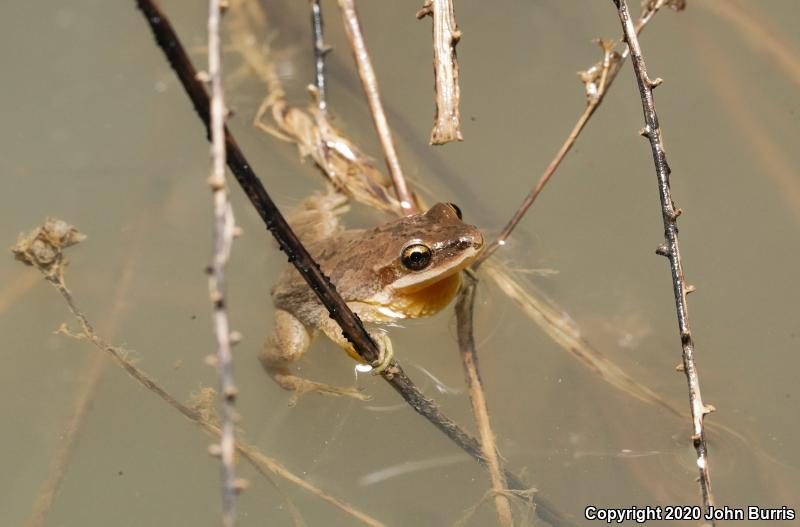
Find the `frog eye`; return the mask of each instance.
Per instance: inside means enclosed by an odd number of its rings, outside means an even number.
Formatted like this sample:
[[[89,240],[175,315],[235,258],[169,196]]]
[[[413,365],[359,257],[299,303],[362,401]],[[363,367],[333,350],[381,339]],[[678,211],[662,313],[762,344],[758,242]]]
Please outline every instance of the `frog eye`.
[[[459,220],[463,219],[462,212],[461,210],[456,204],[452,203],[447,203],[455,212]]]
[[[420,271],[426,268],[430,264],[432,256],[431,249],[427,246],[423,244],[412,244],[405,248],[401,254],[401,263],[408,269],[414,271]]]

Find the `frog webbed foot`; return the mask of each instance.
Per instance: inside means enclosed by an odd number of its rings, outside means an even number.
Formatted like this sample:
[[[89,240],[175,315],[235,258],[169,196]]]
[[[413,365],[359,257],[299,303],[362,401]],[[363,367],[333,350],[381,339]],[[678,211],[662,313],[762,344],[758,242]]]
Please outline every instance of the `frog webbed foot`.
[[[303,394],[316,392],[324,395],[335,396],[345,396],[364,401],[370,400],[370,396],[363,393],[358,389],[352,388],[334,386],[305,379],[296,375],[291,373],[288,369],[284,368],[267,367],[268,371],[277,384],[286,390],[294,392],[289,402],[289,406],[294,406]]]
[[[259,358],[264,368],[277,384],[286,390],[296,392],[290,401],[291,405],[295,404],[298,398],[306,393],[316,392],[327,395],[352,397],[361,400],[368,400],[369,396],[354,388],[337,387],[305,379],[291,372],[288,366],[298,360],[306,353],[311,341],[311,336],[305,326],[292,314],[283,310],[275,310],[275,331],[266,341]]]

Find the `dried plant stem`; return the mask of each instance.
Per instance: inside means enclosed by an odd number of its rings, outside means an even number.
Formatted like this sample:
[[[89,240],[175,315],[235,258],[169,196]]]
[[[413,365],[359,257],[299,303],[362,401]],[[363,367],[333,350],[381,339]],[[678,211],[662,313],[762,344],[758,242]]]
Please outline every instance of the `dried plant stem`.
[[[221,441],[219,445],[222,486],[222,522],[225,527],[234,527],[236,518],[235,512],[236,482],[234,465],[235,447],[235,400],[237,392],[233,379],[232,339],[227,310],[225,271],[231,252],[235,228],[232,208],[228,196],[225,175],[226,154],[225,143],[225,122],[226,112],[222,82],[220,29],[221,9],[220,0],[209,0],[208,29],[208,74],[211,93],[210,109],[211,175],[208,181],[213,193],[214,221],[213,249],[212,262],[209,268],[208,286],[212,309],[212,321],[216,342],[216,353],[215,362],[218,374],[220,390]]]
[[[417,12],[416,17],[421,19],[428,15],[432,16],[433,24],[433,36],[436,113],[430,139],[431,145],[441,145],[455,140],[463,141],[463,136],[460,130],[460,90],[458,80],[459,73],[456,52],[456,46],[462,35],[455,22],[453,0],[426,0],[421,10]]]
[[[497,249],[505,244],[507,239],[529,209],[553,175],[574,144],[586,124],[601,102],[601,97],[589,102],[556,155],[532,189],[498,236],[485,249],[472,265],[472,270],[477,270]]]
[[[231,4],[231,31],[232,45],[245,59],[254,72],[266,83],[269,93],[258,112],[256,125],[279,139],[297,144],[301,156],[310,156],[327,179],[353,199],[368,206],[398,214],[402,213],[379,172],[371,164],[360,148],[324,119],[320,119],[316,107],[306,110],[291,106],[286,102],[268,50],[256,49],[253,36],[266,31],[263,21],[256,27],[251,26],[262,12],[244,13],[239,0]],[[564,310],[542,295],[522,286],[500,263],[489,267],[489,276],[522,310],[536,324],[561,347],[606,382],[629,395],[648,403],[660,405],[682,419],[683,412],[626,373],[598,351],[585,339]],[[260,121],[272,104],[274,125],[268,125]],[[602,66],[602,62],[591,69],[596,70]],[[257,5],[247,2],[248,7]]]
[[[478,362],[473,329],[473,318],[476,286],[477,282],[470,271],[463,273],[464,284],[459,294],[456,305],[457,327],[458,340],[474,417],[477,425],[481,448],[491,480],[494,499],[500,525],[507,527],[513,526],[513,517],[510,504],[506,495],[508,485],[502,472],[494,434],[491,428],[487,404],[478,368]]]
[[[360,321],[351,311],[292,230],[258,178],[230,132],[225,128],[226,159],[227,164],[242,189],[276,240],[281,250],[285,252],[302,277],[315,292],[365,362],[372,363],[379,359],[379,350]],[[144,14],[159,45],[181,82],[202,122],[210,133],[209,96],[178,37],[165,14],[153,0],[137,0],[137,4]]]
[[[299,240],[273,202],[241,151],[232,134],[226,129],[226,157],[229,168],[282,250],[328,310],[364,362],[375,363],[379,358],[378,349],[360,321],[352,312]],[[157,41],[192,102],[195,110],[208,130],[210,125],[209,108],[209,97],[169,20],[153,0],[137,0],[137,4],[142,11]],[[458,424],[444,415],[436,403],[424,395],[405,373],[398,363],[394,362],[380,374],[404,399],[415,411],[424,417],[456,444],[481,463],[485,462],[478,441],[465,432]],[[554,506],[539,496],[535,498],[540,517],[552,524],[564,526],[571,524]],[[518,478],[507,472],[506,478],[512,490],[526,491],[526,487]]]
[[[405,213],[411,214],[417,211],[416,202],[405,180],[395,147],[395,143],[385,114],[381,100],[376,76],[368,53],[355,7],[354,0],[337,0],[341,13],[347,37],[350,44],[362,84],[363,89],[368,102],[373,120],[397,197]]]
[[[299,476],[291,472],[273,458],[267,456],[255,448],[241,442],[237,441],[237,451],[255,467],[261,472],[265,470],[281,477],[297,485],[306,491],[339,509],[364,524],[373,527],[385,527],[385,524],[362,512],[346,502],[331,496]]]
[[[44,525],[48,514],[60,489],[61,484],[81,431],[108,366],[108,362],[102,355],[93,353],[87,359],[81,378],[81,382],[73,398],[69,417],[60,433],[60,439],[49,464],[47,477],[41,486],[29,516],[25,523],[25,527],[40,527]],[[120,319],[127,307],[126,298],[132,283],[134,266],[141,247],[145,229],[143,213],[134,229],[134,245],[122,255],[122,269],[116,280],[111,305],[105,321],[101,324],[112,335],[116,332]],[[41,279],[38,273],[29,273],[38,283]]]
[[[324,42],[324,28],[321,8],[319,0],[310,0],[312,36],[314,53],[315,75],[315,86],[317,90],[317,105],[320,112],[324,115],[327,110],[326,87],[325,64],[325,58],[330,49]]]
[[[589,120],[603,101],[608,90],[618,74],[621,64],[628,56],[630,51],[627,47],[618,53],[613,50],[613,43],[602,40],[598,41],[604,53],[602,61],[580,74],[587,87],[587,104],[572,129],[554,157],[529,193],[499,235],[485,249],[472,266],[475,270],[499,248],[503,245],[554,174],[579,137]],[[671,5],[678,9],[677,0],[657,0],[646,5],[635,25],[635,33],[639,34],[656,13],[664,6]]]
[[[690,328],[686,295],[694,289],[685,283],[678,241],[677,219],[681,212],[672,201],[670,186],[670,169],[664,152],[661,131],[654,103],[653,89],[661,83],[661,79],[650,79],[634,27],[625,0],[613,0],[616,7],[631,54],[633,67],[639,89],[645,122],[645,126],[640,132],[649,140],[656,171],[666,241],[657,249],[657,253],[668,258],[670,263],[674,294],[682,348],[683,369],[687,379],[693,428],[692,440],[696,452],[703,506],[707,509],[714,505],[709,472],[708,455],[703,421],[706,414],[712,412],[714,408],[703,404],[700,389],[699,378],[694,359],[694,345]]]
[[[180,402],[162,387],[156,381],[127,358],[125,350],[107,343],[95,333],[93,326],[78,306],[60,274],[52,274],[40,269],[48,282],[56,288],[65,300],[69,309],[81,326],[81,334],[71,335],[86,340],[100,350],[109,354],[115,362],[143,387],[155,394],[185,417],[199,426],[212,436],[221,438],[224,432],[201,411]],[[381,527],[385,524],[357,510],[347,503],[332,497],[284,467],[280,463],[264,454],[255,448],[237,440],[234,444],[235,450],[252,463],[258,471],[266,470],[299,486],[305,490],[331,504],[365,524],[374,527]]]

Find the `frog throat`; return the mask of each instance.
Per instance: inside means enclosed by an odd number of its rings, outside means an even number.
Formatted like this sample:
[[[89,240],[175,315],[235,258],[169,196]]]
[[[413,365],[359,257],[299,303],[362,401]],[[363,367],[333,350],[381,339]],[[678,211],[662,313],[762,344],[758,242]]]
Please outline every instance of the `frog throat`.
[[[457,272],[426,286],[409,292],[399,291],[394,292],[388,302],[370,302],[379,316],[375,316],[386,322],[399,319],[427,317],[436,314],[449,304],[458,292],[461,282],[461,274]]]

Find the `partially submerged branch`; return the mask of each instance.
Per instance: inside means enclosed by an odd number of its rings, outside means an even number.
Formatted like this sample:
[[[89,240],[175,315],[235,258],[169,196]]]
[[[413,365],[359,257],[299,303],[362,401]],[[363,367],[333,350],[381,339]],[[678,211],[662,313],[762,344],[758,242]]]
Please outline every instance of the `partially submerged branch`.
[[[497,238],[490,243],[472,266],[475,270],[500,247],[505,245],[506,241],[551,178],[575,143],[577,139],[594,113],[601,104],[608,90],[618,74],[621,64],[628,56],[630,52],[627,47],[619,52],[614,50],[615,42],[598,39],[597,42],[603,51],[603,59],[578,75],[586,88],[586,106],[553,159]],[[636,34],[642,31],[647,24],[662,7],[669,6],[676,10],[683,9],[683,0],[651,0],[644,5],[643,10],[635,25]]]
[[[394,140],[382,105],[376,76],[368,53],[355,7],[354,0],[338,0],[347,37],[350,44],[364,92],[368,102],[373,120],[397,197],[405,214],[411,214],[417,211],[418,207],[404,177],[395,146]]]
[[[477,353],[474,337],[473,327],[475,294],[477,281],[471,272],[467,271],[463,273],[464,283],[458,297],[455,308],[457,319],[457,331],[459,346],[464,367],[468,390],[482,450],[490,476],[499,522],[503,527],[513,527],[513,517],[508,499],[506,495],[507,484],[501,466],[494,435],[490,425],[489,414],[481,379],[479,375]]]
[[[96,333],[92,324],[80,308],[64,280],[64,273],[66,262],[63,250],[84,240],[85,236],[72,226],[61,220],[48,218],[43,226],[26,235],[21,235],[12,250],[18,260],[39,270],[50,284],[61,294],[80,327],[80,333],[72,333],[63,324],[58,332],[74,338],[87,341],[101,351],[108,354],[127,374],[143,387],[158,397],[213,437],[222,439],[223,433],[211,407],[193,405],[180,402],[147,373],[134,364],[124,349],[109,344]],[[343,511],[366,525],[373,527],[384,527],[381,522],[355,509],[350,505],[329,495],[288,470],[275,460],[267,456],[255,448],[236,440],[232,446],[260,472],[268,477],[267,472],[288,480]],[[218,446],[213,445],[209,450],[212,454],[220,454]]]
[[[430,139],[431,145],[441,145],[455,140],[463,141],[463,136],[460,130],[460,91],[458,79],[459,72],[456,51],[456,46],[462,35],[455,22],[453,0],[426,0],[421,10],[417,12],[416,16],[419,20],[430,14],[433,21],[434,74],[436,101],[436,113]]]
[[[248,64],[267,86],[268,95],[259,111],[256,126],[281,139],[296,144],[302,157],[310,156],[327,179],[348,196],[365,205],[401,215],[403,211],[391,195],[390,180],[378,171],[355,143],[348,139],[342,131],[331,126],[327,119],[322,118],[313,103],[306,109],[290,105],[286,100],[270,56],[271,51],[256,45],[255,35],[267,32],[266,27],[255,23],[256,17],[250,16],[237,7],[241,3],[237,1],[232,3],[229,23],[237,27],[231,31],[232,46],[244,57]],[[660,406],[681,419],[685,414],[671,403],[628,374],[588,342],[566,311],[540,292],[531,290],[532,284],[522,285],[520,276],[512,276],[511,271],[500,263],[490,262],[483,269],[510,299],[560,347],[605,382],[626,394],[646,403]],[[602,61],[582,74],[587,87],[587,94],[595,94],[600,80]],[[263,118],[267,113],[271,114],[273,123],[269,124]],[[641,21],[649,20],[647,13],[643,13]],[[657,8],[666,3],[660,2],[653,7]]]
[[[662,80],[649,77],[633,23],[625,0],[613,0],[616,7],[631,54],[633,67],[640,94],[645,123],[640,133],[649,140],[656,172],[661,206],[665,240],[655,252],[669,259],[682,349],[682,368],[686,376],[688,387],[693,429],[692,441],[696,452],[699,481],[703,504],[707,510],[714,505],[709,472],[708,454],[704,426],[704,416],[714,410],[712,406],[703,404],[700,389],[699,378],[694,359],[694,345],[689,323],[686,295],[695,289],[686,284],[679,247],[677,221],[681,211],[672,200],[670,186],[670,168],[666,160],[661,131],[654,103],[653,89],[661,84]]]
[[[230,132],[225,128],[226,159],[229,168],[280,247],[307,283],[315,292],[351,342],[362,359],[368,364],[379,360],[379,351],[360,321],[351,311],[292,230],[258,178]],[[169,20],[153,0],[137,0],[137,4],[144,14],[158,43],[180,80],[196,111],[210,135],[209,96]]]
[[[372,364],[379,360],[379,352],[360,320],[355,316],[299,240],[264,188],[241,151],[232,134],[225,129],[227,163],[240,185],[283,251],[329,312],[364,362]],[[178,76],[198,115],[208,130],[210,125],[209,109],[209,97],[169,20],[153,0],[137,0],[137,4],[144,14],[159,46]],[[418,389],[397,362],[393,363],[380,374],[406,401],[412,408],[442,431],[456,444],[481,463],[485,463],[478,441],[467,433],[456,423],[443,414],[438,406]],[[537,495],[535,499],[539,516],[553,525],[571,525],[552,505]],[[511,473],[505,473],[511,489],[525,491],[527,487]],[[341,3],[353,3],[346,0],[340,0]]]

